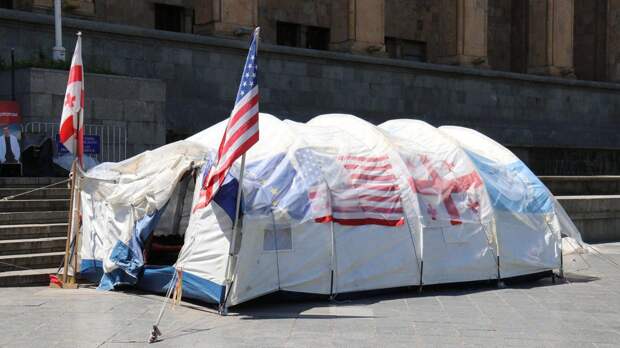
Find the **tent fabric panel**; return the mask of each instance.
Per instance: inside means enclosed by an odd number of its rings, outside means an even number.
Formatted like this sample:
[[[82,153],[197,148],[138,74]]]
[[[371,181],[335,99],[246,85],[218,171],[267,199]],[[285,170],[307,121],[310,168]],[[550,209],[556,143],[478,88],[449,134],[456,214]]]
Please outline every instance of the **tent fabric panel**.
[[[331,231],[329,223],[319,224],[310,222],[291,226],[291,233],[292,241],[290,249],[285,249],[289,246],[278,244],[278,263],[280,286],[281,290],[318,294],[329,294],[331,282]],[[270,233],[267,237],[274,235]]]
[[[539,271],[559,268],[560,264],[559,253],[559,239],[557,233],[552,230],[549,219],[553,218],[552,214],[528,215],[526,221],[520,216],[504,212],[498,211],[496,225],[500,249],[500,267],[502,277],[506,277]]]
[[[86,279],[91,282],[95,283],[99,283],[99,282],[103,275],[103,268],[101,260],[93,259],[80,259],[80,277]]]
[[[277,255],[274,251],[264,250],[265,231],[273,224],[273,219],[269,216],[246,216],[243,221],[242,234],[242,239],[237,241],[240,245],[236,260],[236,264],[234,264],[235,273],[228,304],[233,305],[279,290],[279,280]]]
[[[232,233],[232,220],[225,210],[220,207],[216,202],[202,209],[192,211],[184,238],[184,244],[179,254],[177,265],[180,269],[190,272],[202,278],[218,284],[225,284],[225,273]],[[200,198],[201,185],[197,184],[195,187],[192,207],[197,204]]]
[[[424,228],[424,261],[423,284],[434,284],[492,279],[497,278],[497,268],[494,247],[487,239],[485,227],[479,224],[464,224],[447,227]]]
[[[190,272],[183,271],[182,280],[182,285],[183,289],[182,296],[185,298],[203,301],[209,303],[222,303],[224,298],[225,291],[225,287],[221,285],[200,277]],[[136,285],[136,287],[142,290],[156,293],[165,294],[171,286],[175,287],[176,283],[171,285],[171,281],[175,271],[174,267],[170,266],[145,266],[143,273]]]
[[[352,227],[334,224],[336,259],[337,264],[334,282],[334,292],[339,293],[386,288],[412,285],[419,284],[419,268],[410,232],[407,225],[387,228],[375,225],[358,226]]]

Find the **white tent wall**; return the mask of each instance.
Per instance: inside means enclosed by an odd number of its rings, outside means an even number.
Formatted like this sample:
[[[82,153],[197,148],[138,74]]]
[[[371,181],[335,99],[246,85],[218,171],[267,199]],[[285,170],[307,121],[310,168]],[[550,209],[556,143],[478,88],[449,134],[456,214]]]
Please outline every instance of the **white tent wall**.
[[[417,197],[420,224],[424,252],[422,256],[424,261],[423,284],[432,284],[497,278],[496,250],[491,206],[485,188],[478,180],[476,169],[461,148],[450,139],[441,134],[436,128],[424,122],[415,120],[391,120],[378,127],[386,132],[408,168],[407,174],[413,181],[409,186]],[[467,207],[475,201],[475,206]]]
[[[226,125],[224,121],[183,141],[143,154],[117,164],[103,164],[88,173],[82,194],[84,222],[81,257],[102,262],[106,274],[118,267],[110,258],[110,252],[118,242],[129,243],[138,220],[160,210],[169,200],[183,174],[193,165],[206,163],[196,180],[184,244],[176,264],[199,288],[196,294],[221,303],[226,295],[225,286],[230,281],[227,305],[235,305],[278,290],[318,294],[332,294],[404,286],[494,279],[498,277],[498,253],[501,278],[559,268],[560,232],[570,236],[580,244],[579,233],[555,199],[516,157],[500,145],[474,131],[456,127],[437,128],[416,120],[394,120],[377,127],[352,115],[333,114],[319,116],[306,123],[280,120],[268,114],[260,114],[260,141],[247,152],[243,183],[242,222],[235,250],[231,250],[233,222],[230,206],[221,206],[215,201],[204,208],[192,209],[205,198],[200,194],[205,173],[210,167]],[[388,196],[370,195],[381,204],[350,211],[350,203],[359,208],[366,191],[357,191],[359,185],[367,189],[393,192]],[[525,191],[517,192],[502,184],[509,174],[525,176]],[[230,170],[230,181],[239,178],[240,168],[238,162]],[[378,171],[382,174],[358,174],[363,170]],[[382,188],[373,185],[374,179],[381,180]]]
[[[188,226],[185,233],[184,244],[177,261],[177,267],[182,270],[221,286],[225,285],[225,274],[229,248],[232,234],[232,221],[226,213],[216,204],[211,204],[206,207],[192,212],[190,216]],[[197,180],[194,191],[192,207],[200,200],[201,180]],[[201,171],[198,179],[205,174]]]
[[[128,266],[119,264],[113,257],[119,246],[131,251],[137,223],[147,217],[153,217],[161,213],[183,175],[195,165],[201,164],[209,148],[182,142],[177,142],[141,154],[118,163],[105,163],[87,172],[82,180],[82,242],[80,248],[81,270],[97,265],[102,267],[104,274],[110,274],[121,267]],[[124,274],[116,274],[110,285],[128,280]],[[132,257],[142,260],[141,250],[135,250]],[[124,260],[132,263],[137,260]]]
[[[472,158],[488,189],[493,191],[494,218],[498,241],[502,277],[510,277],[560,268],[560,226],[553,205],[555,199],[534,174],[513,154],[506,148],[489,138],[473,130],[461,127],[443,126],[439,130],[456,141],[467,151],[468,156]]]

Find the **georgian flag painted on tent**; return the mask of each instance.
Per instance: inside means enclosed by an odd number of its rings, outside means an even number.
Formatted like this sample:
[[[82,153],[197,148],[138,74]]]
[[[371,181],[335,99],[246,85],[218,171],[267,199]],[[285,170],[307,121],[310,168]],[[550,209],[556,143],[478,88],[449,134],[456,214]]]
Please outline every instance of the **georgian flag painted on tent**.
[[[443,159],[433,158],[427,155],[418,155],[406,161],[407,166],[412,175],[410,186],[418,195],[423,216],[426,222],[437,221],[449,221],[451,225],[458,225],[464,222],[477,222],[481,220],[480,203],[483,185],[482,180],[473,167],[455,158],[451,159]]]
[[[84,79],[82,58],[81,51],[81,34],[78,32],[78,37],[70,68],[64,102],[61,119],[59,134],[60,141],[68,151],[74,154],[78,159],[81,165],[83,158],[83,124],[84,102]]]
[[[234,161],[242,155],[259,140],[259,93],[257,73],[258,69],[256,60],[259,32],[259,28],[255,28],[239,87],[235,104],[219,147],[218,154],[215,166],[211,169],[200,194],[203,199],[194,207],[194,211],[207,206],[211,201],[223,183]]]

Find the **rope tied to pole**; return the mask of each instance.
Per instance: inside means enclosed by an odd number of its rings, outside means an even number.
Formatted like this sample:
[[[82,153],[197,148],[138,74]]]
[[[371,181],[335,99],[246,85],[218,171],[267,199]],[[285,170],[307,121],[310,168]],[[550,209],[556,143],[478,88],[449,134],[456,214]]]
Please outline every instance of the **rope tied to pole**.
[[[51,187],[69,182],[71,180],[71,176],[70,178],[48,185],[30,190],[29,191],[1,198],[0,201],[7,201],[19,197],[41,190],[46,189]]]

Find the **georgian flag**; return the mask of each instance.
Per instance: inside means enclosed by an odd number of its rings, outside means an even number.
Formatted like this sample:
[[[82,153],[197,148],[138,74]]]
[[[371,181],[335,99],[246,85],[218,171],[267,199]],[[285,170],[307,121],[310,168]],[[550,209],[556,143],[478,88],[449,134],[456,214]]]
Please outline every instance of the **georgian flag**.
[[[84,80],[82,59],[81,52],[81,33],[78,33],[78,37],[70,68],[60,125],[59,135],[60,141],[68,151],[74,154],[82,165],[83,161],[83,124],[84,102]]]

